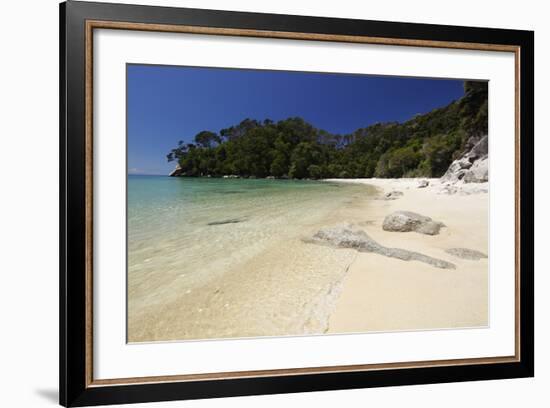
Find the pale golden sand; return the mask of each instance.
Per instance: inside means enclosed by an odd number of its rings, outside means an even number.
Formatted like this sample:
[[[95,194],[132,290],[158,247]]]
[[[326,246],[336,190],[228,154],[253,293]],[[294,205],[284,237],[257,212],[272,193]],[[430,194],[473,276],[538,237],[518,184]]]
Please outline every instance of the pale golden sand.
[[[342,283],[342,290],[329,321],[328,333],[400,330],[415,330],[435,328],[479,327],[488,325],[488,258],[477,261],[459,259],[446,253],[446,248],[461,247],[488,253],[488,193],[443,195],[438,181],[432,179],[429,188],[418,189],[418,180],[346,180],[346,182],[357,182],[378,186],[384,193],[394,190],[402,191],[404,195],[399,199],[390,201],[378,200],[369,202],[368,221],[362,227],[370,236],[384,246],[408,249],[451,262],[456,265],[456,269],[440,269],[415,261],[407,262],[369,253],[358,253]],[[445,223],[447,227],[442,229],[439,235],[431,236],[410,232],[387,232],[382,229],[382,221],[386,215],[397,210],[414,211]],[[478,189],[481,185],[465,185],[462,190]]]

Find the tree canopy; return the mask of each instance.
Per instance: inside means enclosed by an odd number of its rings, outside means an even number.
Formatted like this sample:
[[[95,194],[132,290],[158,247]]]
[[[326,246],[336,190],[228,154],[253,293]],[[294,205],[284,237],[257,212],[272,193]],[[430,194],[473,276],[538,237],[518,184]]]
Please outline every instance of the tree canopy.
[[[354,178],[373,177],[388,178],[411,177],[439,177],[444,174],[451,162],[463,152],[466,143],[469,137],[488,134],[488,88],[486,82],[472,82],[466,81],[464,85],[464,96],[446,106],[422,115],[418,115],[405,122],[380,123],[356,130],[348,135],[333,134],[317,128],[298,117],[277,121],[247,119],[218,133],[206,130],[199,132],[192,143],[181,142],[167,154],[168,161],[177,161],[184,177],[236,175],[243,177],[310,178]]]

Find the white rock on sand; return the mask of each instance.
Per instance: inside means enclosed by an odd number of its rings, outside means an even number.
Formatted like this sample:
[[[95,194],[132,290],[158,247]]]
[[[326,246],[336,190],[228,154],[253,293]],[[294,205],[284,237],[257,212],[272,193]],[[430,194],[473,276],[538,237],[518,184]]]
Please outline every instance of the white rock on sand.
[[[435,235],[439,234],[440,228],[444,226],[444,224],[440,222],[432,220],[431,218],[411,211],[397,211],[390,214],[385,217],[382,226],[383,230],[397,232],[410,232],[412,231],[429,235]]]

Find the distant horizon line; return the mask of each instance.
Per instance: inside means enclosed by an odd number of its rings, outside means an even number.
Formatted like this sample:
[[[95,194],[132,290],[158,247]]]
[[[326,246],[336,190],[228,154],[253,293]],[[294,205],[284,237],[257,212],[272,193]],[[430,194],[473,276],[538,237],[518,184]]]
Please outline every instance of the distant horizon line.
[[[127,172],[127,176],[168,176],[168,175],[161,173],[131,173]]]

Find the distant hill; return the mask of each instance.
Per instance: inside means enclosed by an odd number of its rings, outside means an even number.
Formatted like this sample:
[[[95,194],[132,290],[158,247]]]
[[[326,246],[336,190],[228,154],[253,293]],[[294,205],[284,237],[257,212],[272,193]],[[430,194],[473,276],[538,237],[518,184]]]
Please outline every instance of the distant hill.
[[[478,140],[488,132],[488,87],[486,82],[465,81],[464,86],[464,96],[446,106],[415,117],[403,123],[381,123],[362,128],[345,135],[333,134],[317,128],[300,118],[291,118],[275,122],[268,119],[261,121],[246,119],[236,125],[218,132],[202,131],[195,136],[194,143],[186,144],[182,142],[167,155],[168,161],[176,161],[178,166],[172,175],[183,176],[214,176],[234,175],[242,177],[309,178],[364,178],[439,177],[443,175],[453,160],[459,157],[470,148],[473,140]]]

